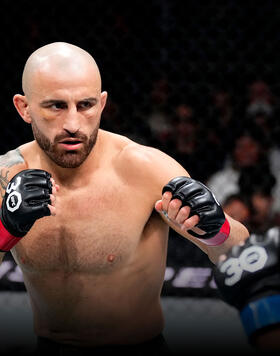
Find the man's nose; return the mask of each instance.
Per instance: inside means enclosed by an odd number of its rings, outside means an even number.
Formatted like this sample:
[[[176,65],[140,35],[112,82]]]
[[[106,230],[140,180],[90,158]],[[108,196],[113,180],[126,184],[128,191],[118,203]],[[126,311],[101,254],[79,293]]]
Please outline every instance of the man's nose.
[[[75,106],[68,109],[68,110],[65,114],[63,125],[63,129],[71,133],[76,133],[80,128],[80,120],[81,122],[80,114]]]

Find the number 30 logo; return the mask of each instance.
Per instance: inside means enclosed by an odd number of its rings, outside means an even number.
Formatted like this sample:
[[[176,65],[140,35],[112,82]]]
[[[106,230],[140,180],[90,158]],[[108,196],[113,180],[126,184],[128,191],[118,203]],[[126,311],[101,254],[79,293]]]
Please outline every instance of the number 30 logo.
[[[224,285],[231,286],[238,282],[241,278],[243,271],[247,271],[252,273],[258,271],[264,267],[268,257],[265,248],[261,246],[251,246],[242,251],[239,258],[235,258],[231,257],[221,265],[220,270],[222,273],[226,273],[227,277],[225,279]]]
[[[18,209],[21,204],[22,200],[22,198],[21,194],[17,191],[16,190],[20,184],[21,182],[21,177],[17,177],[17,179],[15,183],[9,183],[7,189],[6,188],[6,193],[9,194],[7,198],[6,203],[7,209],[11,212],[13,212]]]

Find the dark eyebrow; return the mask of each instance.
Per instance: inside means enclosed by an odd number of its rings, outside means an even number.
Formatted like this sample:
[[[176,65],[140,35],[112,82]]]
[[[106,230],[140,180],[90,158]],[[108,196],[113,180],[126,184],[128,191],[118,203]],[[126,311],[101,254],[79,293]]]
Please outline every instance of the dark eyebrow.
[[[47,106],[59,103],[62,104],[60,103],[65,103],[65,104],[67,103],[63,100],[54,99],[50,99],[48,100],[42,100],[44,101],[40,102],[40,106],[46,107]]]
[[[93,97],[88,97],[90,98],[85,98],[78,101],[81,102],[86,102],[84,101],[90,102],[94,104],[98,103],[97,102],[97,98]]]
[[[47,100],[43,100],[40,104],[40,106],[46,107],[47,106],[55,104],[67,104],[67,102],[63,100],[55,99],[49,99]],[[78,101],[79,102],[90,102],[94,104],[96,104],[98,100],[94,97],[87,97],[89,98],[84,98]]]

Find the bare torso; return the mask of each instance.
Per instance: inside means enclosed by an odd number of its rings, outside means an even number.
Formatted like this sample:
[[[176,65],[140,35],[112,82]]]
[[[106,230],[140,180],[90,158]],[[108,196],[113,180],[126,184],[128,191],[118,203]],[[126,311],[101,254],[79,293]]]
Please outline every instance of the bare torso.
[[[119,344],[140,342],[153,337],[162,331],[163,319],[160,303],[160,294],[164,276],[167,247],[168,227],[153,209],[156,195],[152,193],[147,181],[140,176],[145,173],[130,168],[122,152],[129,143],[124,139],[116,135],[102,133],[106,148],[98,167],[89,172],[83,184],[61,184],[56,203],[57,215],[38,220],[30,231],[14,248],[12,252],[15,259],[23,271],[25,283],[29,294],[34,315],[34,326],[37,334],[60,342],[81,345]],[[29,143],[20,149],[28,168],[46,168],[34,153],[35,143]]]

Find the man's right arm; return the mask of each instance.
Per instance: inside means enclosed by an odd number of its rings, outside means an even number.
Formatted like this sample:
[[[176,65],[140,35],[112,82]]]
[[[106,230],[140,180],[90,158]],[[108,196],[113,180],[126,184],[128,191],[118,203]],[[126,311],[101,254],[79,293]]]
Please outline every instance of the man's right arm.
[[[0,212],[0,251],[4,253],[11,250],[29,231],[37,219],[56,214],[55,205],[55,195],[58,188],[50,173],[41,169],[27,169],[26,165],[21,155],[19,150],[14,150],[1,157],[2,164],[0,173],[2,178],[1,197],[2,202]]]
[[[5,192],[9,182],[13,176],[22,170],[27,168],[27,166],[21,153],[19,148],[12,150],[3,155],[0,155],[0,207],[2,206],[2,202],[5,195]],[[5,252],[0,252],[0,264],[5,254]]]

